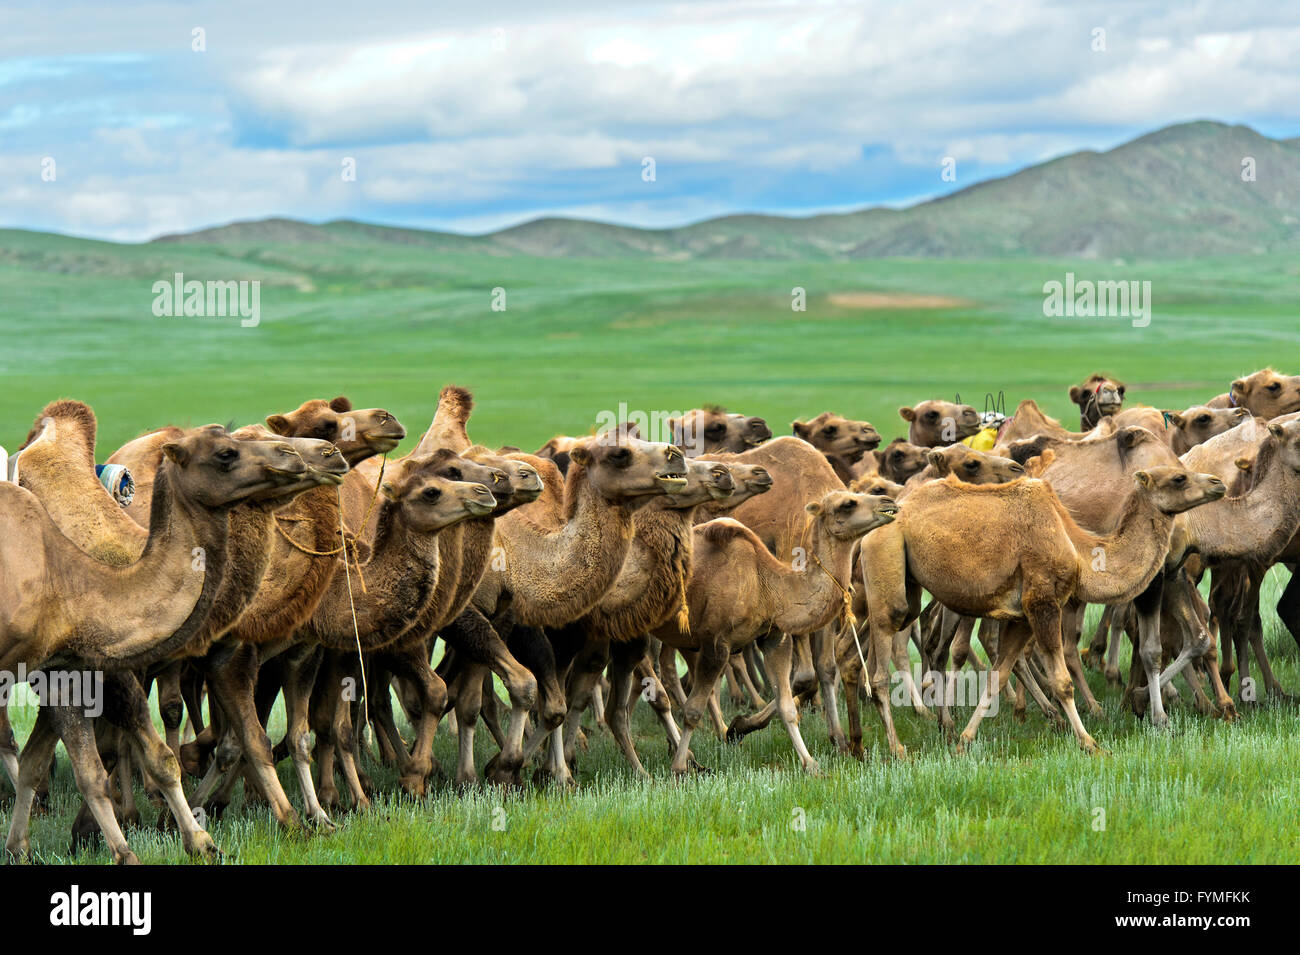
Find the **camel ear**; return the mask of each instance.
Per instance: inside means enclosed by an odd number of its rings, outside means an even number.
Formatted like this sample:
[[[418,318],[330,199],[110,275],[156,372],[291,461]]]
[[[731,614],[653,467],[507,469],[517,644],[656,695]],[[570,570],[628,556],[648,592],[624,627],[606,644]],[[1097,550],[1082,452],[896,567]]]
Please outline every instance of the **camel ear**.
[[[1076,385],[1069,388],[1069,397],[1072,403],[1079,404],[1081,399],[1085,396],[1085,392],[1080,386]]]
[[[906,406],[898,408],[898,413],[902,419],[910,422],[915,420],[916,415],[915,410],[911,407]]]
[[[792,422],[793,434],[801,438],[806,438],[811,431],[811,426],[804,422],[796,420]]]
[[[162,446],[162,452],[165,457],[180,467],[186,467],[190,458],[190,452],[182,445],[175,442],[170,442]]]
[[[385,481],[379,488],[380,493],[389,500],[396,501],[397,499],[396,489],[391,481]]]
[[[330,409],[336,412],[343,413],[349,412],[353,410],[352,404],[348,398],[344,396],[339,396],[330,401],[329,405]]]
[[[1139,486],[1145,488],[1149,488],[1153,485],[1153,480],[1150,474],[1145,471],[1138,471],[1134,473],[1134,477]]]
[[[1246,457],[1236,458],[1234,462],[1235,466],[1240,470],[1244,472],[1249,472],[1253,463],[1252,459]]]
[[[940,477],[947,476],[949,469],[947,466],[947,460],[943,453],[937,449],[929,452],[926,455],[928,462],[938,473]]]
[[[1169,421],[1174,424],[1175,427],[1180,428],[1184,426],[1185,420],[1181,414],[1176,412],[1165,412]]]
[[[590,450],[583,445],[574,445],[568,453],[570,461],[583,466],[589,465],[593,459]]]
[[[822,509],[820,502],[810,502],[806,505],[805,509],[808,514],[815,516],[821,513]]]
[[[1239,379],[1232,382],[1230,386],[1230,393],[1246,393],[1247,388],[1245,379]]]
[[[277,435],[286,436],[290,433],[291,427],[289,420],[283,415],[276,414],[269,416],[265,419],[268,428]]]
[[[1284,433],[1284,429],[1282,425],[1277,423],[1269,423],[1268,428],[1269,432],[1275,437],[1282,438]]]

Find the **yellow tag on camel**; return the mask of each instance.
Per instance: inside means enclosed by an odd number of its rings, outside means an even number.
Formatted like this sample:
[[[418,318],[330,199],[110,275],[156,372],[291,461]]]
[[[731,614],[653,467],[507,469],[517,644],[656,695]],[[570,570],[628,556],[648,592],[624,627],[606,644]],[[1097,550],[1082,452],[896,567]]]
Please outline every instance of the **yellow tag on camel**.
[[[976,450],[983,451],[991,451],[996,444],[998,428],[984,428],[976,434],[963,440],[962,443]]]

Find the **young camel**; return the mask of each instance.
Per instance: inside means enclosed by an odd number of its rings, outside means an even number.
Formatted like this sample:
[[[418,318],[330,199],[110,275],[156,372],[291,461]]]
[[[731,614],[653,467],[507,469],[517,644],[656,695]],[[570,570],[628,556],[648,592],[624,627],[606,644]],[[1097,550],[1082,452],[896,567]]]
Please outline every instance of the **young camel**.
[[[901,438],[896,438],[883,449],[878,449],[863,458],[863,462],[872,466],[856,469],[855,480],[877,476],[901,485],[905,483],[913,475],[924,469],[928,462],[927,456],[929,448],[913,444]]]
[[[654,631],[657,638],[676,649],[698,652],[671,771],[679,775],[690,770],[690,742],[730,655],[773,628],[785,634],[810,633],[833,624],[846,614],[851,554],[855,542],[870,531],[893,520],[899,509],[892,500],[835,490],[806,505],[806,561],[786,562],[773,557],[757,534],[736,520],[722,517],[694,528],[694,564],[687,588],[688,626],[675,618]],[[805,771],[816,774],[820,770],[798,731],[798,715],[789,678],[792,641],[787,635],[768,650],[767,658],[776,686],[776,706]]]
[[[1232,382],[1228,393],[1217,396],[1206,403],[1211,408],[1243,407],[1253,415],[1268,420],[1300,410],[1300,376],[1284,376],[1268,367]]]
[[[1097,426],[1102,418],[1116,415],[1121,409],[1124,399],[1126,387],[1123,383],[1095,372],[1078,385],[1071,386],[1068,393],[1071,402],[1079,407],[1081,420],[1081,429],[1087,431]]]
[[[555,651],[538,628],[560,628],[589,612],[613,585],[631,546],[634,516],[652,497],[681,490],[687,481],[683,452],[672,445],[644,442],[622,430],[582,441],[570,450],[561,515],[563,525],[533,523],[530,512],[550,513],[544,497],[505,516],[496,522],[494,543],[502,559],[492,561],[474,595],[473,605],[494,624],[510,615],[512,626],[508,641],[512,654],[538,678],[539,723],[516,760],[499,753],[488,769],[494,779],[514,780],[523,764],[564,720],[567,708],[556,674]],[[571,785],[572,776],[563,757],[563,739],[557,734],[553,736],[548,767],[554,780]]]
[[[80,666],[118,673],[151,665],[181,650],[204,626],[226,571],[229,511],[240,502],[297,480],[307,469],[298,454],[282,442],[236,442],[219,425],[194,430],[163,446],[166,459],[154,490],[149,539],[138,560],[126,566],[107,565],[84,553],[55,526],[33,493],[6,482],[0,488],[0,669]],[[117,862],[135,862],[115,817],[106,777],[86,714],[66,705],[44,706],[21,758],[14,814],[6,847],[11,856],[29,853],[28,825],[36,784],[47,769],[56,743],[61,737],[73,762],[74,776]],[[174,754],[158,738],[155,745],[141,745],[138,755],[149,774],[159,783],[179,826],[187,852],[215,856],[216,846],[188,811]],[[129,699],[133,724],[149,718],[142,698]]]
[[[847,486],[854,476],[853,467],[861,462],[866,454],[875,450],[881,442],[881,436],[869,422],[849,420],[831,412],[825,412],[806,422],[797,420],[791,423],[794,435],[808,442],[824,454],[839,478]]]
[[[1175,514],[1223,496],[1227,489],[1219,478],[1169,466],[1137,472],[1116,531],[1107,535],[1093,535],[1078,526],[1046,482],[1028,477],[1004,484],[973,486],[949,477],[923,485],[909,495],[899,520],[864,541],[865,587],[872,654],[869,661],[872,696],[885,727],[890,753],[904,755],[890,712],[888,677],[885,666],[895,634],[919,615],[922,587],[955,612],[1003,620],[996,660],[997,682],[989,682],[961,738],[961,746],[972,742],[981,721],[1031,638],[1045,656],[1050,688],[1064,710],[1082,748],[1095,753],[1098,747],[1079,719],[1061,644],[1061,607],[1072,597],[1101,604],[1129,601],[1142,592],[1164,566]],[[1109,556],[1105,571],[1094,569],[1096,547]]]
[[[735,413],[728,413],[719,406],[690,410],[680,417],[668,419],[672,442],[692,456],[717,452],[741,453],[772,438],[772,433],[765,420],[759,417],[749,417]]]
[[[955,443],[978,433],[982,426],[980,414],[971,406],[935,399],[923,401],[912,407],[900,407],[899,414],[902,419],[909,422],[908,442],[925,448],[940,447]]]

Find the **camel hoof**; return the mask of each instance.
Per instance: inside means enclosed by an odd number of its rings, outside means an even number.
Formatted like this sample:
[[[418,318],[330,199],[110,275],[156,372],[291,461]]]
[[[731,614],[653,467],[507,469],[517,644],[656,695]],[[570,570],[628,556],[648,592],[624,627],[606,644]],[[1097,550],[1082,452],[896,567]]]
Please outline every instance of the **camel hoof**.
[[[1019,723],[1025,723],[1027,720],[1027,709],[1019,708],[1013,711],[1013,718]]]
[[[213,839],[207,832],[201,830],[194,834],[193,844],[187,847],[188,854],[199,857],[205,862],[219,862],[223,856]]]
[[[749,732],[744,725],[743,717],[737,716],[728,726],[724,738],[727,743],[734,744],[739,744]]]
[[[31,857],[30,841],[26,839],[21,840],[21,841],[6,845],[2,860],[6,864],[18,864],[29,861]]]
[[[338,828],[327,815],[322,814],[319,816],[309,816],[307,821],[306,828],[311,832],[318,835],[328,835],[337,832]]]
[[[802,766],[804,770],[810,778],[824,778],[821,768],[816,760],[812,760]]]
[[[1220,718],[1229,723],[1237,722],[1240,718],[1239,712],[1232,701],[1228,701],[1219,713]]]
[[[123,853],[121,857],[115,860],[117,865],[132,866],[137,866],[141,865],[140,861],[132,850],[127,849]]]
[[[427,790],[426,779],[423,774],[415,773],[401,777],[400,784],[406,795],[413,799],[421,799],[425,797]]]
[[[924,706],[920,706],[918,707],[914,707],[914,713],[919,717],[934,722],[938,722],[938,717],[935,712]]]

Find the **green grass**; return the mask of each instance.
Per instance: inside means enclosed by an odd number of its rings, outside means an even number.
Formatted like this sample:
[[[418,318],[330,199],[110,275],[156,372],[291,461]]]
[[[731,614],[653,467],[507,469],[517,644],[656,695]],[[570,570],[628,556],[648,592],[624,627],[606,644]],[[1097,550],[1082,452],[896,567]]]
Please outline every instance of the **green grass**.
[[[901,261],[842,263],[576,261],[439,254],[395,245],[122,246],[0,231],[0,442],[13,451],[45,402],[64,395],[87,400],[100,416],[100,459],[138,432],[164,423],[249,422],[317,397],[348,393],[359,406],[385,406],[417,437],[432,415],[439,387],[452,381],[474,388],[478,405],[470,429],[478,440],[536,448],[554,433],[585,433],[605,409],[682,410],[712,401],[767,418],[780,434],[791,420],[829,410],[871,420],[887,438],[903,433],[897,406],[956,393],[980,407],[986,391],[1005,391],[1009,408],[1029,396],[1073,426],[1066,388],[1098,369],[1128,381],[1132,400],[1181,409],[1223,391],[1234,377],[1267,364],[1292,371],[1300,366],[1300,264],[1287,257],[1116,266],[1092,262]],[[1088,724],[1113,755],[1091,760],[1034,714],[1021,726],[1007,713],[985,722],[975,752],[955,759],[932,727],[903,712],[899,729],[912,755],[904,764],[884,760],[875,713],[864,714],[872,752],[864,764],[833,754],[819,713],[806,713],[802,730],[826,777],[803,777],[779,724],[732,748],[700,731],[696,755],[717,774],[673,783],[663,741],[641,706],[637,714],[638,745],[654,782],[636,782],[608,737],[597,733],[579,763],[576,794],[438,791],[421,805],[383,796],[371,814],[341,814],[342,830],[330,837],[284,838],[262,810],[237,805],[214,829],[231,860],[244,862],[621,861],[1168,862],[1291,861],[1294,788],[1300,765],[1293,705],[1262,705],[1231,726],[1176,708],[1171,732],[1154,732],[1118,710],[1118,696],[1091,676],[1109,719]],[[262,278],[262,325],[246,330],[233,319],[153,318],[151,284],[176,270],[198,279]],[[1151,280],[1155,315],[1146,329],[1122,319],[1055,320],[1042,316],[1042,284],[1072,270],[1081,278]],[[47,861],[62,861],[76,801],[69,768],[61,757],[51,814],[36,820],[33,844]],[[863,311],[833,307],[827,295],[853,290],[952,295],[972,304],[949,309]],[[1296,646],[1272,613],[1282,571],[1274,570],[1265,598],[1266,643],[1282,684],[1300,692]],[[178,840],[149,830],[128,834],[144,862],[180,861]],[[454,766],[454,742],[443,732],[436,747],[443,766]],[[808,311],[790,312],[793,286],[808,290]],[[507,289],[506,312],[488,307],[496,286]],[[15,708],[15,723],[24,738],[33,711]],[[381,789],[395,790],[390,772],[370,768]],[[490,736],[480,731],[479,765],[491,754]],[[1094,807],[1106,810],[1106,831],[1093,831]],[[280,768],[292,799],[298,794],[287,763]],[[505,829],[491,827],[496,807],[504,808]],[[803,810],[806,829],[791,828],[794,810]],[[102,849],[75,861],[105,862]]]

